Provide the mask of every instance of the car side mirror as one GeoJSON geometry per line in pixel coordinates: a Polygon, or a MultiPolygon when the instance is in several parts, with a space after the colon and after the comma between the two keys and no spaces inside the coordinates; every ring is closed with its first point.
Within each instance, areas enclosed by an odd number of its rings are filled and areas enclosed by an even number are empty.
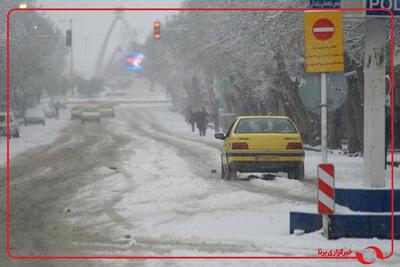
{"type": "Polygon", "coordinates": [[[226,137],[224,133],[220,132],[221,133],[217,133],[214,135],[216,139],[225,140],[226,137]]]}

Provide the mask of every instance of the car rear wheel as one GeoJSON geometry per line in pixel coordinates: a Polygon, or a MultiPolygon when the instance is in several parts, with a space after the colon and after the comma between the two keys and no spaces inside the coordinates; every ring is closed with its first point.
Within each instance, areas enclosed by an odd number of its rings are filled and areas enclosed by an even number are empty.
{"type": "Polygon", "coordinates": [[[295,179],[300,181],[304,180],[304,163],[302,162],[298,164],[299,165],[288,170],[288,178],[291,179],[295,179]]]}

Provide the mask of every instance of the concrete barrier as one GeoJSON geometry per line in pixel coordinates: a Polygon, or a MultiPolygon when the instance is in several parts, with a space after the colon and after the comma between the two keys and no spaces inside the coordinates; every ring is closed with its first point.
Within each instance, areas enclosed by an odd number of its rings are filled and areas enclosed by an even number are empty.
{"type": "MultiPolygon", "coordinates": [[[[347,207],[353,211],[374,212],[391,212],[391,189],[355,189],[335,188],[335,200],[336,204],[347,207]]],[[[400,189],[394,189],[394,211],[400,211],[400,189]]]]}
{"type": "MultiPolygon", "coordinates": [[[[351,210],[342,209],[342,212],[335,212],[335,214],[328,215],[329,219],[328,234],[328,239],[349,238],[370,238],[391,239],[391,217],[391,190],[387,189],[351,189],[335,188],[335,198],[336,204],[349,208],[351,210]]],[[[322,216],[317,213],[316,207],[314,212],[297,210],[290,212],[290,218],[289,231],[291,235],[296,230],[301,230],[307,233],[314,232],[322,228],[322,216]]],[[[400,205],[400,189],[396,189],[394,193],[395,203],[394,226],[394,239],[400,239],[400,215],[399,211],[400,205]]]]}

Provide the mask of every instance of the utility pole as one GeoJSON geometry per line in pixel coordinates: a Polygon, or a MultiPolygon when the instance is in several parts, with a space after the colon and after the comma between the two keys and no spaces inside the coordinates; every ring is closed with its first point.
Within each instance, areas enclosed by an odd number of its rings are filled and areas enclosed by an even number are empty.
{"type": "Polygon", "coordinates": [[[366,40],[364,71],[364,162],[364,185],[370,187],[385,187],[385,181],[384,161],[385,154],[384,150],[385,144],[385,135],[382,131],[385,127],[385,54],[386,30],[386,19],[370,17],[366,17],[366,40]]]}
{"type": "Polygon", "coordinates": [[[70,24],[71,38],[70,55],[70,75],[71,89],[71,93],[73,93],[74,86],[74,82],[73,65],[73,46],[72,29],[73,21],[74,20],[70,19],[70,24]]]}

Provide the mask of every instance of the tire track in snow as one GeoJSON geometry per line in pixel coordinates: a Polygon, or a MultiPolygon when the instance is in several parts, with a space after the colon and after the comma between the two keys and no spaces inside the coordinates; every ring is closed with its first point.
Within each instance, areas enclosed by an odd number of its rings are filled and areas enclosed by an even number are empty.
{"type": "Polygon", "coordinates": [[[315,202],[314,194],[311,188],[309,188],[309,194],[303,195],[294,194],[289,192],[284,188],[274,187],[270,188],[253,185],[245,181],[238,180],[227,182],[222,181],[214,176],[210,175],[211,169],[219,169],[219,161],[215,162],[210,156],[210,150],[215,150],[211,153],[219,153],[220,150],[218,150],[213,146],[199,150],[194,148],[193,144],[197,148],[199,144],[207,144],[203,141],[200,141],[184,138],[171,132],[166,132],[155,120],[145,109],[131,109],[124,111],[136,114],[133,116],[124,115],[128,118],[135,118],[135,121],[130,121],[131,125],[135,130],[139,131],[144,135],[152,138],[160,142],[168,145],[178,150],[178,155],[187,161],[197,175],[209,181],[214,180],[218,185],[223,184],[235,189],[236,190],[242,190],[256,193],[267,194],[282,201],[313,203],[315,202]],[[140,117],[140,121],[136,119],[140,117]]]}

